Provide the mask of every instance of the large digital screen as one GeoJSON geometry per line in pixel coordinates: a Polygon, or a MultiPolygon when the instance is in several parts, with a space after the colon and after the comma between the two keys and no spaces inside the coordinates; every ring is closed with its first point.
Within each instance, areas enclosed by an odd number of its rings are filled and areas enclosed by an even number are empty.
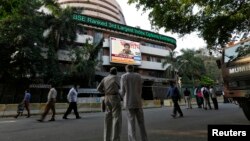
{"type": "Polygon", "coordinates": [[[110,48],[110,62],[115,63],[127,64],[136,65],[141,65],[141,58],[140,43],[138,42],[131,41],[117,38],[111,37],[110,40],[111,45],[110,48]]]}

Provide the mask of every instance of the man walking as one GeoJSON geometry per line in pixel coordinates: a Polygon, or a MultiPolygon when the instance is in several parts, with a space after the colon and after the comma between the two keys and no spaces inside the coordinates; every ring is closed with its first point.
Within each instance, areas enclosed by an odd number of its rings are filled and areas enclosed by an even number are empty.
{"type": "Polygon", "coordinates": [[[119,93],[119,89],[120,87],[118,77],[116,76],[117,74],[117,69],[114,67],[113,66],[110,70],[110,74],[104,78],[98,86],[97,89],[100,92],[105,94],[104,103],[105,107],[106,106],[105,110],[106,109],[104,125],[104,141],[120,141],[121,128],[122,122],[122,117],[121,103],[121,98],[119,93]]]}
{"type": "Polygon", "coordinates": [[[28,88],[25,92],[25,95],[23,101],[25,107],[27,111],[27,118],[31,117],[30,116],[30,106],[31,94],[29,89],[28,88]]]}
{"type": "Polygon", "coordinates": [[[57,92],[55,88],[55,86],[56,85],[52,84],[49,92],[48,95],[46,106],[44,111],[40,119],[39,119],[36,121],[43,122],[49,111],[50,110],[52,110],[52,116],[50,120],[48,121],[55,121],[55,116],[56,112],[55,111],[55,107],[57,92]]]}
{"type": "Polygon", "coordinates": [[[77,108],[77,98],[78,94],[77,90],[77,86],[75,83],[74,85],[70,90],[67,96],[68,101],[69,103],[69,107],[68,107],[66,112],[63,117],[63,119],[69,119],[67,118],[68,114],[70,114],[73,108],[74,112],[74,113],[76,117],[76,119],[80,119],[81,117],[79,115],[77,108]]]}
{"type": "Polygon", "coordinates": [[[144,123],[144,116],[142,106],[142,101],[141,97],[142,93],[142,84],[143,82],[141,77],[138,73],[134,73],[134,67],[131,65],[127,65],[125,68],[127,72],[121,76],[121,94],[124,98],[124,107],[125,107],[127,111],[128,125],[128,141],[136,141],[136,130],[135,123],[137,119],[139,127],[141,137],[141,141],[148,141],[147,135],[144,123]]]}
{"type": "Polygon", "coordinates": [[[174,81],[170,81],[170,86],[167,93],[167,97],[171,97],[172,100],[174,104],[174,107],[172,117],[175,118],[177,114],[177,112],[179,113],[179,117],[183,117],[183,114],[178,103],[178,101],[179,101],[181,97],[178,89],[175,85],[175,82],[174,81]]]}
{"type": "Polygon", "coordinates": [[[211,97],[214,107],[215,110],[218,110],[218,105],[217,96],[213,87],[214,86],[210,86],[209,92],[210,90],[211,97]]]}
{"type": "Polygon", "coordinates": [[[192,96],[190,90],[187,88],[185,88],[184,93],[185,102],[188,109],[192,109],[192,105],[191,100],[192,102],[192,96]]]}

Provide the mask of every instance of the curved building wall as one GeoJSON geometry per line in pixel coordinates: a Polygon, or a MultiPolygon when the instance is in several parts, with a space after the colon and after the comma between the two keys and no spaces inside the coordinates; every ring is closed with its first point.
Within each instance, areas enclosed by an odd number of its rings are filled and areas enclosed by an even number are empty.
{"type": "Polygon", "coordinates": [[[126,24],[125,19],[122,12],[121,8],[117,2],[115,1],[117,0],[58,0],[58,2],[62,7],[66,7],[68,6],[82,9],[82,14],[91,16],[95,17],[100,18],[114,22],[127,25],[126,24]]]}

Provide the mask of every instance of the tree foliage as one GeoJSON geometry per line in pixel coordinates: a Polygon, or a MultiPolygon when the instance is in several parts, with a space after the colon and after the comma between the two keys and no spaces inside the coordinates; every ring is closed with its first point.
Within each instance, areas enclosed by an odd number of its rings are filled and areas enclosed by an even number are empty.
{"type": "Polygon", "coordinates": [[[58,49],[63,48],[67,49],[69,50],[75,46],[74,42],[76,38],[76,34],[77,26],[75,21],[71,18],[74,11],[70,8],[68,7],[64,9],[62,9],[58,3],[54,0],[45,0],[43,6],[50,12],[44,16],[44,47],[48,49],[45,70],[43,75],[44,77],[45,83],[53,83],[60,84],[63,80],[63,73],[61,69],[59,67],[59,62],[57,54],[58,49]]]}
{"type": "Polygon", "coordinates": [[[222,46],[229,41],[231,33],[236,30],[239,31],[249,31],[250,25],[250,0],[128,0],[129,3],[136,3],[138,8],[142,7],[144,11],[150,10],[149,18],[153,26],[157,28],[163,28],[167,31],[169,31],[183,35],[188,34],[194,31],[199,31],[200,36],[204,38],[208,45],[208,47],[215,47],[222,46]]]}
{"type": "Polygon", "coordinates": [[[99,52],[102,46],[101,47],[104,38],[103,38],[95,44],[91,45],[88,41],[81,46],[73,49],[72,52],[73,56],[75,56],[74,60],[73,58],[72,66],[71,70],[75,76],[84,80],[85,81],[80,82],[85,86],[89,87],[93,84],[90,83],[93,81],[93,77],[95,76],[96,66],[97,66],[99,62],[97,59],[98,52],[99,52]]]}
{"type": "Polygon", "coordinates": [[[15,0],[1,0],[0,11],[0,53],[1,57],[0,62],[0,75],[4,76],[8,75],[16,78],[20,78],[30,75],[35,74],[35,72],[42,71],[43,64],[39,46],[41,46],[42,34],[43,30],[42,25],[43,14],[38,11],[42,3],[38,0],[21,0],[23,1],[15,0]]]}
{"type": "Polygon", "coordinates": [[[166,73],[167,77],[174,78],[175,78],[175,69],[177,69],[177,61],[175,57],[176,56],[176,52],[172,51],[174,52],[170,52],[168,56],[166,56],[162,64],[162,68],[163,67],[167,66],[166,73]]]}
{"type": "Polygon", "coordinates": [[[183,66],[180,66],[179,71],[180,75],[183,75],[187,77],[191,80],[196,79],[200,79],[202,75],[204,75],[206,73],[205,70],[205,66],[203,61],[201,57],[196,55],[196,52],[194,50],[188,49],[182,49],[181,51],[182,53],[183,54],[177,57],[179,64],[183,66]]]}
{"type": "Polygon", "coordinates": [[[202,85],[211,86],[215,84],[215,81],[209,77],[207,76],[202,76],[201,81],[201,83],[202,85]]]}

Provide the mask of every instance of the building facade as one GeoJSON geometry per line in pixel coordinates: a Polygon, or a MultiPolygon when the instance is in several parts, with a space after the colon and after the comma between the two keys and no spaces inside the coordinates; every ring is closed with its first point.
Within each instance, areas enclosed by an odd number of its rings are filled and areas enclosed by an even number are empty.
{"type": "MultiPolygon", "coordinates": [[[[144,81],[144,98],[149,99],[162,97],[161,95],[165,93],[166,88],[165,84],[167,80],[165,75],[165,71],[169,65],[163,66],[161,65],[167,55],[176,48],[176,41],[174,38],[138,28],[127,26],[121,9],[118,3],[114,0],[58,0],[58,2],[63,7],[69,6],[81,10],[80,14],[74,14],[72,18],[78,22],[83,27],[84,31],[77,33],[76,43],[83,44],[87,42],[91,44],[98,43],[102,39],[104,39],[100,53],[99,51],[98,59],[101,62],[96,71],[96,75],[100,76],[99,79],[107,75],[108,75],[109,69],[114,66],[118,68],[118,76],[126,72],[124,68],[127,63],[135,66],[135,71],[141,74],[144,81]],[[122,54],[126,45],[129,45],[130,51],[126,54],[122,54]]],[[[59,61],[71,61],[66,55],[68,51],[61,49],[58,52],[59,61]]]]}
{"type": "Polygon", "coordinates": [[[119,5],[116,1],[117,0],[58,0],[58,3],[64,8],[70,6],[68,7],[73,7],[77,9],[82,11],[81,15],[82,14],[87,15],[94,17],[100,18],[122,24],[126,24],[125,19],[120,6],[119,5]]]}

